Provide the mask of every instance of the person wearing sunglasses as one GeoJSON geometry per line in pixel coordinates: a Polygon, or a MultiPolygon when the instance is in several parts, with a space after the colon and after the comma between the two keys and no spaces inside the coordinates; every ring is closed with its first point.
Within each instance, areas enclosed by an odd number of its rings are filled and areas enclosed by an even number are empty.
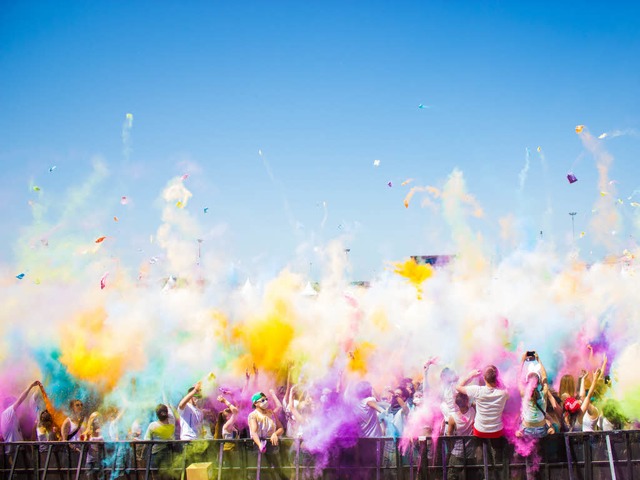
{"type": "Polygon", "coordinates": [[[287,478],[282,471],[278,457],[279,449],[278,451],[279,438],[284,434],[284,429],[280,421],[269,406],[269,401],[265,394],[261,392],[257,392],[251,398],[252,405],[254,409],[248,416],[248,423],[250,431],[250,436],[253,440],[255,444],[264,455],[268,463],[274,470],[276,475],[281,479],[287,478]]]}
{"type": "Polygon", "coordinates": [[[61,427],[62,441],[81,441],[83,432],[86,430],[84,406],[82,401],[78,399],[70,400],[69,406],[70,410],[70,415],[66,418],[61,427]]]}

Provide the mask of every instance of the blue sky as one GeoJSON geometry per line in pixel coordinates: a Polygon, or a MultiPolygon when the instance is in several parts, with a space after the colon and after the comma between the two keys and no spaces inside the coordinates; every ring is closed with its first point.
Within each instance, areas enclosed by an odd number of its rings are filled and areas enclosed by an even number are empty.
{"type": "MultiPolygon", "coordinates": [[[[599,192],[595,162],[573,129],[583,123],[593,135],[620,130],[628,134],[601,142],[614,159],[610,175],[624,201],[640,184],[640,9],[634,1],[609,5],[599,2],[305,2],[5,2],[0,9],[0,159],[3,168],[0,211],[5,234],[0,240],[0,262],[17,272],[29,266],[18,265],[13,253],[24,229],[33,223],[29,199],[45,204],[48,226],[58,225],[71,191],[84,184],[98,155],[111,173],[59,229],[76,231],[78,239],[109,235],[119,237],[119,255],[134,258],[141,242],[158,229],[161,212],[157,199],[170,178],[188,173],[187,186],[193,194],[188,206],[206,231],[222,232],[210,246],[224,251],[230,265],[276,271],[300,256],[300,244],[316,245],[341,237],[350,251],[354,277],[367,279],[389,262],[415,254],[455,253],[446,222],[416,201],[405,210],[403,180],[414,177],[416,185],[442,185],[455,167],[463,171],[468,190],[485,210],[484,218],[469,223],[489,240],[499,238],[499,219],[511,213],[519,220],[526,249],[536,243],[540,230],[561,249],[570,247],[570,211],[576,211],[576,231],[585,230],[599,192]],[[126,112],[134,115],[129,156],[124,155],[122,132],[126,112]],[[530,167],[522,192],[518,178],[530,148],[530,167]],[[572,169],[580,181],[570,186],[565,176],[572,169]],[[546,172],[535,150],[539,145],[545,154],[546,172]],[[125,209],[119,203],[122,194],[132,199],[125,209]],[[323,223],[323,201],[327,206],[327,220],[323,223]]],[[[633,241],[635,210],[625,203],[623,237],[633,241]]],[[[595,250],[586,236],[581,254],[595,250]]]]}

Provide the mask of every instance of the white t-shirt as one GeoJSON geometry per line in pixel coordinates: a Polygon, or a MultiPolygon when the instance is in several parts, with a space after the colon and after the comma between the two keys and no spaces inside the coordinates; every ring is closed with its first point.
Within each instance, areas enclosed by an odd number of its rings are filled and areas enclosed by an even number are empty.
{"type": "Polygon", "coordinates": [[[508,391],[486,386],[467,386],[466,391],[470,401],[475,402],[476,408],[476,415],[474,425],[479,432],[488,433],[498,432],[503,429],[502,415],[508,396],[508,391]]]}
{"type": "Polygon", "coordinates": [[[7,409],[3,411],[0,420],[0,428],[4,442],[11,442],[22,441],[23,439],[22,433],[19,426],[19,422],[13,405],[10,405],[7,409]]]}
{"type": "Polygon", "coordinates": [[[179,410],[180,418],[180,440],[192,440],[202,438],[203,426],[203,422],[204,416],[202,411],[188,402],[184,409],[179,410]]]}

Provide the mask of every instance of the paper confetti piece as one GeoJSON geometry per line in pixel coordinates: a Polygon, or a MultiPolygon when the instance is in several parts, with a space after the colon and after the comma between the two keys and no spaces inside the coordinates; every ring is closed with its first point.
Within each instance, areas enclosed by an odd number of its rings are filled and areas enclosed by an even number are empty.
{"type": "Polygon", "coordinates": [[[578,179],[577,178],[574,174],[570,172],[570,173],[567,174],[567,178],[570,184],[577,182],[578,179]]]}
{"type": "Polygon", "coordinates": [[[413,178],[409,178],[407,179],[401,183],[401,186],[405,186],[412,182],[414,180],[413,178]]]}
{"type": "Polygon", "coordinates": [[[608,195],[608,193],[604,191],[600,191],[600,195],[603,197],[607,195],[608,195]]]}
{"type": "Polygon", "coordinates": [[[104,236],[97,238],[95,241],[95,243],[102,243],[107,237],[105,236],[104,236]]]}
{"type": "Polygon", "coordinates": [[[584,237],[586,234],[583,230],[580,234],[580,238],[584,238],[584,237]]]}
{"type": "Polygon", "coordinates": [[[117,216],[114,216],[113,219],[115,222],[118,222],[119,220],[117,216]]]}
{"type": "Polygon", "coordinates": [[[577,125],[575,128],[575,132],[578,134],[582,133],[582,132],[584,129],[584,125],[577,125]]]}
{"type": "Polygon", "coordinates": [[[54,164],[54,166],[52,166],[49,168],[49,172],[51,173],[57,168],[54,164]]]}
{"type": "Polygon", "coordinates": [[[20,280],[21,280],[25,277],[25,273],[21,273],[17,275],[16,274],[16,278],[20,280]]]}
{"type": "Polygon", "coordinates": [[[189,178],[189,174],[184,174],[183,176],[182,174],[181,180],[183,181],[189,178]]]}
{"type": "Polygon", "coordinates": [[[617,201],[618,204],[623,205],[624,203],[622,199],[618,198],[617,201]]]}
{"type": "Polygon", "coordinates": [[[41,188],[38,186],[33,186],[33,191],[37,191],[35,192],[41,191],[41,188]]]}
{"type": "Polygon", "coordinates": [[[630,202],[630,206],[635,207],[640,207],[640,203],[636,202],[630,202]]]}
{"type": "Polygon", "coordinates": [[[391,181],[387,183],[388,187],[392,187],[393,186],[391,181]]]}
{"type": "Polygon", "coordinates": [[[109,272],[107,272],[101,277],[100,281],[100,285],[101,289],[104,289],[106,286],[106,280],[109,274],[109,272]]]}
{"type": "Polygon", "coordinates": [[[373,161],[373,166],[377,167],[380,166],[380,161],[381,160],[377,159],[373,161]]]}
{"type": "Polygon", "coordinates": [[[183,208],[184,205],[182,201],[177,201],[176,203],[176,207],[179,208],[183,208]]]}
{"type": "Polygon", "coordinates": [[[427,109],[431,107],[428,106],[423,104],[419,104],[418,107],[418,109],[427,109]]]}
{"type": "Polygon", "coordinates": [[[120,203],[123,205],[126,205],[128,202],[128,198],[126,196],[122,196],[121,199],[120,203]]]}
{"type": "Polygon", "coordinates": [[[540,153],[541,153],[541,148],[539,145],[537,148],[537,152],[540,153]]]}
{"type": "Polygon", "coordinates": [[[204,211],[205,214],[208,213],[209,208],[207,206],[206,208],[205,206],[204,211]]]}

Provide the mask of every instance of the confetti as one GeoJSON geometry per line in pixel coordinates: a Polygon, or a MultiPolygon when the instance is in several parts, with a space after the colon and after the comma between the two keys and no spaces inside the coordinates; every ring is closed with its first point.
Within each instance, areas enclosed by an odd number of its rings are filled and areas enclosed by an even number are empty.
{"type": "Polygon", "coordinates": [[[604,139],[608,137],[608,134],[606,133],[604,133],[600,135],[599,134],[598,139],[604,139]]]}
{"type": "Polygon", "coordinates": [[[52,166],[49,168],[49,172],[51,173],[57,168],[54,164],[54,166],[52,166]]]}
{"type": "Polygon", "coordinates": [[[205,214],[208,213],[209,208],[207,206],[206,208],[205,206],[204,211],[205,214]]]}
{"type": "Polygon", "coordinates": [[[373,161],[373,166],[377,167],[380,166],[380,161],[381,160],[377,159],[373,161]]]}
{"type": "Polygon", "coordinates": [[[103,289],[106,287],[106,280],[109,274],[109,272],[107,272],[101,277],[100,282],[100,288],[103,289]]]}
{"type": "Polygon", "coordinates": [[[618,198],[617,201],[618,204],[623,205],[624,203],[622,199],[618,198]]]}
{"type": "Polygon", "coordinates": [[[387,183],[388,187],[392,187],[393,186],[391,181],[387,183]]]}
{"type": "Polygon", "coordinates": [[[431,107],[428,106],[423,104],[419,104],[418,107],[418,109],[427,109],[431,107]]]}
{"type": "Polygon", "coordinates": [[[542,150],[540,146],[537,147],[537,152],[540,153],[541,153],[542,150]]]}
{"type": "Polygon", "coordinates": [[[630,206],[635,207],[640,207],[640,203],[636,202],[630,202],[630,206]]]}
{"type": "Polygon", "coordinates": [[[580,234],[580,238],[584,238],[584,237],[586,234],[583,230],[580,234]]]}
{"type": "Polygon", "coordinates": [[[184,174],[183,176],[182,174],[181,180],[183,181],[189,178],[189,174],[184,174]]]}
{"type": "Polygon", "coordinates": [[[176,203],[176,207],[179,208],[183,208],[184,205],[182,201],[177,201],[176,203]]]}
{"type": "Polygon", "coordinates": [[[121,199],[120,203],[123,205],[126,205],[128,202],[128,198],[126,196],[122,196],[121,199]]]}
{"type": "Polygon", "coordinates": [[[608,193],[604,191],[600,191],[600,195],[603,197],[607,195],[608,195],[608,193]]]}
{"type": "Polygon", "coordinates": [[[16,274],[16,278],[20,280],[21,280],[25,277],[25,273],[21,273],[17,275],[16,274]]]}
{"type": "Polygon", "coordinates": [[[407,179],[401,183],[401,186],[405,186],[412,182],[414,180],[413,178],[409,178],[407,179]]]}
{"type": "Polygon", "coordinates": [[[570,173],[567,174],[567,178],[570,184],[577,182],[578,179],[577,178],[574,174],[570,172],[570,173]]]}
{"type": "Polygon", "coordinates": [[[156,257],[152,257],[149,259],[149,263],[152,264],[156,264],[158,260],[158,258],[156,257]]]}
{"type": "Polygon", "coordinates": [[[117,216],[114,216],[113,219],[115,222],[118,222],[119,220],[117,216]]]}
{"type": "Polygon", "coordinates": [[[575,128],[575,132],[578,134],[582,133],[584,129],[584,125],[577,125],[575,128]]]}
{"type": "Polygon", "coordinates": [[[41,188],[38,186],[33,186],[33,191],[37,191],[35,192],[41,191],[41,188]]]}
{"type": "Polygon", "coordinates": [[[107,237],[105,236],[104,236],[97,238],[95,241],[95,243],[102,243],[107,237]]]}

